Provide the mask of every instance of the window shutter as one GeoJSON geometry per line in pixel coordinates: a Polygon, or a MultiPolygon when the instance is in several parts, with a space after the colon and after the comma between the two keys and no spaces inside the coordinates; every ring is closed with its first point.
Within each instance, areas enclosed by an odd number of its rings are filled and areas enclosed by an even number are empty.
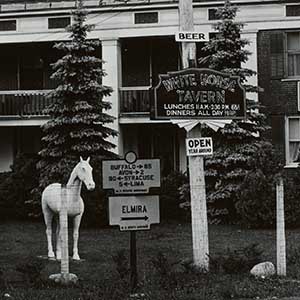
{"type": "Polygon", "coordinates": [[[271,69],[271,77],[274,78],[283,78],[284,76],[284,57],[285,53],[284,48],[284,33],[282,32],[272,32],[270,35],[270,49],[271,69]]]}

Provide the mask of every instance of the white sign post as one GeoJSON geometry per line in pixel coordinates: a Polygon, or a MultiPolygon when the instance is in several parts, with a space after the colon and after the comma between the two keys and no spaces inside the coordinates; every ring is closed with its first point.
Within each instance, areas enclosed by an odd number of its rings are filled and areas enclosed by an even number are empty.
{"type": "Polygon", "coordinates": [[[276,237],[277,243],[277,275],[280,276],[286,276],[286,243],[285,230],[284,207],[284,187],[282,178],[280,178],[277,183],[276,186],[276,200],[277,206],[276,204],[277,224],[277,228],[276,232],[277,238],[276,237]]]}

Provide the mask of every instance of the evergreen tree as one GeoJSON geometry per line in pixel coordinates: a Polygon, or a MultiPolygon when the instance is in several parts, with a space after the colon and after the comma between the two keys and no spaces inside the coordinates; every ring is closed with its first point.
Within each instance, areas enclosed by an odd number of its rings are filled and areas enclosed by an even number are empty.
{"type": "Polygon", "coordinates": [[[66,29],[70,32],[70,41],[56,43],[54,47],[65,54],[53,66],[54,72],[51,78],[57,81],[59,86],[48,95],[54,103],[45,110],[50,116],[50,120],[42,126],[43,133],[39,164],[40,176],[40,187],[43,188],[51,182],[59,182],[66,183],[71,171],[78,161],[80,156],[85,157],[90,156],[95,159],[112,156],[111,149],[115,146],[106,139],[111,136],[116,136],[117,132],[107,127],[107,123],[113,122],[114,118],[104,112],[111,108],[111,104],[104,100],[104,96],[109,96],[112,91],[110,87],[101,84],[101,80],[105,73],[102,67],[103,61],[95,56],[96,50],[100,45],[99,41],[87,40],[87,35],[94,26],[86,24],[87,12],[83,7],[83,3],[79,0],[78,7],[72,13],[74,23],[66,29]]]}
{"type": "MultiPolygon", "coordinates": [[[[246,99],[247,105],[247,115],[246,120],[233,121],[230,125],[226,125],[225,128],[219,130],[216,134],[212,133],[214,141],[214,155],[206,160],[205,164],[206,168],[206,178],[208,189],[208,210],[210,218],[218,221],[222,220],[228,222],[234,221],[236,217],[236,204],[238,200],[237,196],[242,183],[246,175],[259,167],[253,155],[261,149],[264,149],[267,142],[263,140],[263,134],[268,128],[265,115],[258,111],[259,106],[257,102],[250,99],[246,99]]],[[[205,62],[211,68],[229,74],[239,76],[241,83],[247,92],[255,92],[260,91],[258,87],[247,84],[247,79],[251,76],[256,74],[255,71],[242,67],[242,63],[245,63],[251,53],[244,48],[249,44],[248,40],[241,38],[241,32],[244,24],[235,21],[237,11],[237,7],[232,6],[229,0],[226,0],[224,6],[217,9],[217,15],[220,19],[214,26],[216,33],[215,37],[210,40],[203,49],[208,55],[204,58],[200,59],[199,64],[205,62]]]]}

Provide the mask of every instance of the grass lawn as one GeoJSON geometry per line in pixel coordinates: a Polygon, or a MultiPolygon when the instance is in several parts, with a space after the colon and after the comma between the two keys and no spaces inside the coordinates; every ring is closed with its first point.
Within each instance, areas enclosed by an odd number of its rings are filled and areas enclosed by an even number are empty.
{"type": "MultiPolygon", "coordinates": [[[[80,280],[79,284],[74,287],[57,287],[47,282],[48,275],[60,272],[60,263],[56,261],[50,261],[36,258],[47,254],[47,247],[44,223],[15,223],[11,222],[0,224],[0,269],[3,273],[0,298],[6,291],[15,299],[46,299],[72,299],[76,300],[97,299],[130,299],[129,294],[127,260],[129,256],[129,244],[130,236],[129,232],[121,232],[116,228],[97,229],[81,228],[79,241],[79,251],[82,261],[70,263],[70,272],[77,274],[80,280]],[[35,270],[39,264],[45,265],[39,277],[34,278],[35,270]],[[116,261],[112,258],[118,254],[120,258],[116,261]]],[[[223,271],[213,271],[206,275],[197,273],[190,268],[183,268],[182,262],[192,260],[191,228],[189,224],[173,224],[154,225],[150,231],[137,232],[137,241],[139,288],[141,295],[136,299],[177,299],[191,300],[196,299],[249,299],[273,297],[300,296],[300,270],[300,230],[287,231],[288,280],[277,278],[261,280],[253,278],[246,273],[227,274],[223,271]],[[153,264],[158,261],[160,266],[153,264]]],[[[276,263],[276,233],[272,230],[247,230],[231,226],[218,226],[214,225],[209,227],[210,254],[212,258],[225,253],[228,248],[233,250],[242,248],[257,242],[262,252],[262,259],[276,263]]]]}

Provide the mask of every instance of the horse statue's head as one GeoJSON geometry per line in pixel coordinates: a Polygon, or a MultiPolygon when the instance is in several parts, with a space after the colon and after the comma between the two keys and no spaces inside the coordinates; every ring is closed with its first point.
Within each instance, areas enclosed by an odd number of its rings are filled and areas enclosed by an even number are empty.
{"type": "Polygon", "coordinates": [[[83,160],[82,156],[81,158],[80,156],[80,162],[77,164],[76,169],[76,174],[79,179],[84,183],[86,187],[89,191],[94,190],[95,186],[95,181],[94,183],[92,172],[93,168],[92,168],[89,163],[90,159],[89,157],[87,160],[83,160]]]}

